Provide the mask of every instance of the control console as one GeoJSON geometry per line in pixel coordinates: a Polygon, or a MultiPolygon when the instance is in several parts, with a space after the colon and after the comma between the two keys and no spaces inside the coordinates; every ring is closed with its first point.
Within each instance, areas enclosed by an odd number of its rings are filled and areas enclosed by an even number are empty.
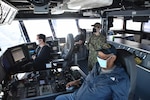
{"type": "Polygon", "coordinates": [[[26,73],[25,77],[21,78],[23,79],[16,80],[12,82],[7,83],[10,84],[11,87],[15,87],[17,89],[8,89],[11,94],[14,94],[12,95],[7,94],[9,99],[11,96],[11,100],[22,100],[26,99],[28,100],[37,98],[41,98],[41,96],[44,100],[43,96],[47,96],[46,95],[55,97],[56,96],[59,94],[68,93],[68,92],[72,92],[76,89],[74,87],[66,88],[66,85],[67,83],[76,79],[79,79],[81,76],[82,75],[78,72],[74,70],[70,70],[64,71],[60,68],[56,68],[58,69],[51,69],[39,71],[32,72],[26,73]]]}
{"type": "Polygon", "coordinates": [[[110,43],[114,45],[117,49],[124,49],[132,53],[134,56],[136,64],[148,69],[150,69],[150,51],[149,53],[150,48],[149,50],[150,46],[148,45],[146,45],[133,42],[126,40],[125,39],[123,43],[117,42],[115,42],[111,41],[110,43]]]}

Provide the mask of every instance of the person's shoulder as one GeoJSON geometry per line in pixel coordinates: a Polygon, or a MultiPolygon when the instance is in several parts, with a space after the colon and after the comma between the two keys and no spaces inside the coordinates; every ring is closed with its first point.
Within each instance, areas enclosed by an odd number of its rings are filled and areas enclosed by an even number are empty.
{"type": "Polygon", "coordinates": [[[101,32],[99,36],[105,38],[105,35],[103,34],[101,32]]]}
{"type": "Polygon", "coordinates": [[[98,70],[100,67],[99,63],[97,61],[93,67],[93,69],[98,70]]]}
{"type": "Polygon", "coordinates": [[[50,46],[49,45],[45,45],[44,47],[43,45],[43,48],[48,49],[50,49],[50,46]]]}
{"type": "Polygon", "coordinates": [[[95,34],[92,33],[90,36],[91,37],[95,37],[95,34]]]}
{"type": "Polygon", "coordinates": [[[124,70],[124,67],[119,63],[114,65],[116,70],[118,69],[119,70],[124,70]]]}
{"type": "Polygon", "coordinates": [[[123,75],[127,75],[127,72],[125,68],[121,65],[115,65],[116,67],[115,68],[115,72],[119,74],[125,76],[123,75]]]}

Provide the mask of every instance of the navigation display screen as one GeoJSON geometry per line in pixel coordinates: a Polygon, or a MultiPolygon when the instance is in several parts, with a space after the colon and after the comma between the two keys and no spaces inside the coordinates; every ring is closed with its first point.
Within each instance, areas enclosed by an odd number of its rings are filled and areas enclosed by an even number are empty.
{"type": "Polygon", "coordinates": [[[13,58],[15,62],[22,61],[23,58],[24,60],[25,56],[21,47],[17,47],[19,48],[15,48],[11,50],[13,58]]]}

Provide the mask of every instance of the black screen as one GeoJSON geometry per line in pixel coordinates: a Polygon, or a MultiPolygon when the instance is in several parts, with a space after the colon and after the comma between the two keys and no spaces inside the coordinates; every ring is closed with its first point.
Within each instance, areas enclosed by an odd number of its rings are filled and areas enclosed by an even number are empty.
{"type": "Polygon", "coordinates": [[[28,49],[31,50],[32,49],[33,50],[37,48],[35,47],[37,47],[35,42],[31,43],[26,44],[28,49]]]}
{"type": "Polygon", "coordinates": [[[29,58],[31,59],[33,57],[31,56],[35,54],[35,50],[37,46],[35,42],[26,44],[27,46],[27,47],[29,54],[29,58]]]}
{"type": "Polygon", "coordinates": [[[54,52],[59,52],[59,44],[58,40],[55,40],[51,41],[47,41],[46,43],[50,46],[52,54],[54,52]]]}

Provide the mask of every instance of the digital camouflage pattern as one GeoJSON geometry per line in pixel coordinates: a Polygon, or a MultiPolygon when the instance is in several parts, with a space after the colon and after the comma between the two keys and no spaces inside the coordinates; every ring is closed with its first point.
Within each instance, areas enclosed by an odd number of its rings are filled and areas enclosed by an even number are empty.
{"type": "Polygon", "coordinates": [[[89,70],[91,70],[97,61],[97,51],[96,50],[101,48],[106,42],[106,40],[105,36],[101,34],[98,36],[97,36],[94,34],[93,33],[89,40],[88,47],[89,51],[88,62],[88,66],[89,70]]]}

